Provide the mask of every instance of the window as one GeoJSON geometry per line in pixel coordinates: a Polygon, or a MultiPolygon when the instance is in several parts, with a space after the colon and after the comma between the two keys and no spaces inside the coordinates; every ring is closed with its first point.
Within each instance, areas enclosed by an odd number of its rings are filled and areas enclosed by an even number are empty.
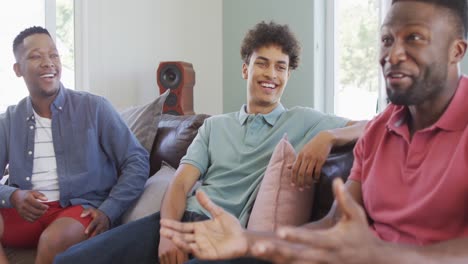
{"type": "Polygon", "coordinates": [[[74,24],[74,0],[56,0],[56,40],[56,44],[61,56],[62,68],[62,73],[61,80],[65,87],[70,88],[75,88],[75,41],[74,34],[75,36],[74,24]]]}
{"type": "Polygon", "coordinates": [[[0,37],[0,62],[0,113],[5,111],[7,106],[15,104],[29,94],[22,78],[17,78],[13,70],[13,65],[15,61],[12,51],[12,44],[13,40],[20,31],[28,27],[35,25],[46,27],[49,31],[56,42],[62,61],[62,81],[66,87],[73,88],[75,83],[74,32],[74,0],[17,0],[13,1],[1,1],[0,4],[0,37]]]}
{"type": "Polygon", "coordinates": [[[325,19],[326,23],[325,34],[326,43],[323,51],[325,55],[326,75],[325,85],[329,90],[324,92],[325,110],[355,120],[370,119],[385,108],[385,90],[382,83],[380,67],[378,62],[379,44],[379,31],[381,21],[390,1],[386,0],[329,0],[325,7],[328,12],[325,19]]]}
{"type": "Polygon", "coordinates": [[[375,115],[377,108],[379,88],[379,68],[377,63],[378,59],[378,46],[379,10],[379,0],[336,0],[337,2],[335,13],[337,24],[335,30],[337,45],[336,43],[335,49],[337,60],[335,79],[335,85],[334,110],[337,115],[344,116],[353,119],[370,119],[375,115]]]}

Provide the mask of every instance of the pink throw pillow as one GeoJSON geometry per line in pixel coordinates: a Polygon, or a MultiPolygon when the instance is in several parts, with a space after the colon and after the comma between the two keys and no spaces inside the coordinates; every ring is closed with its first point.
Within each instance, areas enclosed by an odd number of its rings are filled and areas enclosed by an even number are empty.
{"type": "Polygon", "coordinates": [[[301,192],[295,187],[291,187],[291,179],[292,169],[288,169],[287,166],[295,161],[296,157],[295,151],[285,135],[276,146],[268,165],[257,196],[250,217],[247,228],[250,230],[261,231],[274,231],[280,226],[288,225],[293,226],[297,226],[306,223],[310,218],[312,209],[313,195],[313,189],[305,189],[301,192]]]}

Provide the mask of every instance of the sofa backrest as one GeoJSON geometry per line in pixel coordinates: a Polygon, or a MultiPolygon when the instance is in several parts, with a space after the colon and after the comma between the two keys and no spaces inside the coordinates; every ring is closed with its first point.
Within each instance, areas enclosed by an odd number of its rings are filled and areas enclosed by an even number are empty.
{"type": "MultiPolygon", "coordinates": [[[[158,126],[158,130],[150,156],[150,175],[152,175],[160,169],[163,160],[175,168],[179,166],[180,160],[186,153],[188,147],[196,136],[198,129],[209,116],[203,114],[178,116],[163,114],[158,126]]],[[[354,160],[353,151],[353,145],[336,149],[333,149],[322,169],[320,181],[316,184],[314,198],[311,220],[318,220],[327,214],[334,200],[331,184],[334,178],[341,177],[345,182],[349,174],[354,160]]]]}
{"type": "Polygon", "coordinates": [[[157,132],[150,155],[150,175],[154,175],[161,167],[161,164],[163,160],[176,169],[178,167],[181,159],[186,153],[188,147],[196,136],[198,129],[209,116],[204,114],[178,116],[167,114],[163,114],[159,122],[157,132]]]}

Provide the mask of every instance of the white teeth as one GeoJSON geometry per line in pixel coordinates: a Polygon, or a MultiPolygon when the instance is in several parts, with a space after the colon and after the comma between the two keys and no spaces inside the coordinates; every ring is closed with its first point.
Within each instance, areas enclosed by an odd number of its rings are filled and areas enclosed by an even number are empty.
{"type": "Polygon", "coordinates": [[[42,78],[53,78],[54,76],[54,74],[45,74],[40,76],[42,78]]]}
{"type": "Polygon", "coordinates": [[[262,83],[262,85],[261,83],[262,87],[269,88],[273,89],[275,86],[274,84],[266,83],[262,83]]]}
{"type": "Polygon", "coordinates": [[[395,78],[402,78],[405,76],[402,74],[391,74],[390,77],[395,78]]]}

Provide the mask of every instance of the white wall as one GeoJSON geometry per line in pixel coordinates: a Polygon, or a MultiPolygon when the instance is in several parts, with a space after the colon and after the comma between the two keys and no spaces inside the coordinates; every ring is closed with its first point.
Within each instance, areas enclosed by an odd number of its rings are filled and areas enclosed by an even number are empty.
{"type": "Polygon", "coordinates": [[[83,0],[83,14],[85,19],[81,22],[82,49],[85,53],[83,87],[77,87],[106,97],[119,109],[148,102],[155,98],[160,93],[156,83],[156,71],[160,61],[176,61],[180,60],[193,63],[196,74],[196,83],[194,89],[194,106],[197,113],[217,114],[222,112],[222,2],[217,0],[83,0]]]}

